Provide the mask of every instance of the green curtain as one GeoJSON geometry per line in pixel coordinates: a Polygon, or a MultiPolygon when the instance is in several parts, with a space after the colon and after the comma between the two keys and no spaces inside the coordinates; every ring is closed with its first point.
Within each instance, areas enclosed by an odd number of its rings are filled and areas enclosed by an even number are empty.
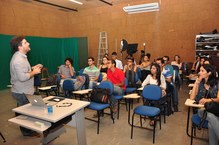
{"type": "MultiPolygon", "coordinates": [[[[28,54],[28,58],[31,65],[35,65],[39,63],[43,64],[44,67],[48,68],[50,74],[55,74],[58,70],[58,66],[59,66],[64,63],[65,57],[69,57],[73,59],[73,65],[75,69],[76,73],[79,69],[79,67],[81,60],[83,63],[86,59],[87,62],[87,38],[51,38],[39,37],[27,36],[26,38],[29,43],[30,41],[30,46],[31,50],[28,54]],[[84,56],[83,57],[79,55],[79,51],[80,49],[84,50],[83,54],[84,56]]],[[[9,44],[10,39],[14,36],[8,35],[1,35],[0,33],[0,53],[1,59],[0,63],[1,67],[1,74],[0,89],[5,89],[8,84],[10,84],[10,60],[13,54],[9,44]]]]}
{"type": "Polygon", "coordinates": [[[88,42],[87,44],[88,40],[87,37],[82,37],[78,39],[78,49],[79,47],[78,51],[78,55],[80,59],[79,64],[79,68],[81,69],[88,65],[87,59],[88,57],[88,42]]]}
{"type": "Polygon", "coordinates": [[[12,54],[12,49],[10,47],[9,40],[10,42],[11,36],[5,35],[0,35],[0,69],[1,67],[0,72],[0,89],[2,89],[6,88],[7,85],[10,84],[10,61],[12,54]]]}

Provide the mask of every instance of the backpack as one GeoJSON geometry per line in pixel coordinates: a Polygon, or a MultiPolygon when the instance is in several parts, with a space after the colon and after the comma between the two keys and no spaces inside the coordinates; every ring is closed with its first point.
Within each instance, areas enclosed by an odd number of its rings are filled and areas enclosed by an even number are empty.
{"type": "Polygon", "coordinates": [[[85,77],[85,81],[83,86],[81,87],[84,89],[88,89],[89,87],[89,76],[86,74],[82,74],[80,75],[85,77]]]}
{"type": "Polygon", "coordinates": [[[128,81],[127,87],[134,87],[135,89],[136,85],[136,76],[135,78],[136,74],[134,71],[134,67],[133,66],[131,70],[127,70],[125,74],[128,81]]]}
{"type": "Polygon", "coordinates": [[[53,75],[50,75],[47,80],[46,86],[58,85],[59,83],[58,82],[58,78],[57,74],[53,75]]]}
{"type": "Polygon", "coordinates": [[[102,88],[94,87],[91,93],[90,100],[93,102],[108,104],[110,103],[110,90],[105,88],[102,88]]]}

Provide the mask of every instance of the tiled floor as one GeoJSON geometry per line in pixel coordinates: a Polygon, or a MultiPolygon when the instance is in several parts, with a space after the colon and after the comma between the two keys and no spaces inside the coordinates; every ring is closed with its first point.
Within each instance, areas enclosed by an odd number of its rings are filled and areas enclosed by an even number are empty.
{"type": "MultiPolygon", "coordinates": [[[[133,139],[130,139],[130,134],[131,128],[128,124],[127,120],[128,116],[128,112],[126,110],[124,104],[121,107],[120,119],[115,121],[115,124],[113,124],[109,116],[105,115],[101,120],[100,129],[100,133],[98,136],[96,133],[96,129],[97,123],[86,120],[86,126],[87,144],[90,145],[141,145],[152,145],[152,131],[134,128],[134,135],[133,139]]],[[[162,127],[161,131],[157,126],[156,132],[155,145],[181,145],[190,144],[190,138],[186,134],[187,107],[183,105],[185,101],[188,96],[188,88],[184,85],[179,92],[179,112],[173,114],[167,117],[166,118],[166,124],[162,123],[162,127]]],[[[12,99],[11,94],[9,89],[7,90],[0,91],[0,130],[5,137],[7,141],[6,143],[2,143],[1,137],[0,140],[0,144],[9,145],[40,145],[40,138],[33,138],[23,137],[21,134],[18,126],[7,121],[10,118],[14,117],[14,113],[10,110],[16,106],[16,102],[12,99]]],[[[72,127],[66,126],[66,132],[56,139],[48,145],[77,145],[76,129],[72,127]]],[[[193,142],[194,145],[207,145],[208,143],[204,141],[196,140],[196,138],[193,142]]],[[[207,131],[197,131],[197,134],[205,137],[208,135],[207,131]]],[[[86,110],[85,113],[86,116],[90,115],[91,117],[94,112],[86,110]]],[[[135,101],[134,106],[139,105],[135,101]]],[[[146,125],[149,127],[148,122],[147,120],[146,125]]]]}

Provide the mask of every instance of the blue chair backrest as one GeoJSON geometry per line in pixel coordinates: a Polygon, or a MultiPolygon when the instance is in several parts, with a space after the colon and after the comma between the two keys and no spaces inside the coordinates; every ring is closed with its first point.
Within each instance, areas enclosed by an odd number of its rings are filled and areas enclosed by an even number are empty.
{"type": "Polygon", "coordinates": [[[103,77],[102,73],[100,73],[98,78],[98,82],[101,82],[103,78],[103,77]]]}
{"type": "Polygon", "coordinates": [[[88,74],[81,74],[81,76],[85,76],[85,82],[83,86],[82,85],[82,89],[88,89],[89,87],[89,80],[90,82],[88,74]]]}
{"type": "Polygon", "coordinates": [[[76,72],[74,70],[74,75],[70,78],[75,79],[76,79],[76,72]]]}
{"type": "Polygon", "coordinates": [[[160,100],[160,99],[162,96],[162,91],[160,87],[156,85],[148,85],[144,87],[142,94],[143,98],[149,100],[160,100]]]}
{"type": "Polygon", "coordinates": [[[129,79],[125,78],[125,85],[127,88],[128,84],[128,80],[129,79]]]}
{"type": "Polygon", "coordinates": [[[39,75],[34,75],[34,86],[41,86],[41,82],[42,84],[41,80],[41,76],[38,74],[39,75]]]}
{"type": "Polygon", "coordinates": [[[114,90],[114,88],[112,82],[104,81],[102,82],[98,85],[98,88],[106,88],[110,90],[110,94],[111,96],[114,90]]]}
{"type": "Polygon", "coordinates": [[[70,80],[66,79],[65,81],[64,79],[63,86],[63,90],[66,91],[74,91],[74,84],[72,80],[70,80]]]}
{"type": "Polygon", "coordinates": [[[139,78],[143,77],[141,75],[141,70],[138,66],[137,69],[138,78],[139,78]]]}
{"type": "Polygon", "coordinates": [[[135,78],[136,84],[140,79],[140,78],[136,72],[136,74],[135,78]]]}
{"type": "Polygon", "coordinates": [[[178,78],[179,80],[178,74],[179,76],[179,67],[174,65],[172,65],[175,75],[174,77],[176,77],[172,79],[174,79],[174,83],[178,78]]]}
{"type": "Polygon", "coordinates": [[[83,68],[78,72],[80,76],[81,75],[82,75],[84,71],[84,68],[83,68]]]}

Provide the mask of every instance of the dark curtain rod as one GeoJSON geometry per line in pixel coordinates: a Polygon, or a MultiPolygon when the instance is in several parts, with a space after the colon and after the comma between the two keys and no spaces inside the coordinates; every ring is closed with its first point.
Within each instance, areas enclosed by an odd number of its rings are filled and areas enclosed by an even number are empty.
{"type": "Polygon", "coordinates": [[[61,8],[73,11],[78,12],[78,10],[76,9],[74,9],[62,6],[50,3],[39,0],[32,0],[38,2],[49,5],[61,8]]]}
{"type": "Polygon", "coordinates": [[[113,4],[108,2],[104,0],[98,0],[100,1],[107,4],[111,6],[113,6],[113,4]]]}

